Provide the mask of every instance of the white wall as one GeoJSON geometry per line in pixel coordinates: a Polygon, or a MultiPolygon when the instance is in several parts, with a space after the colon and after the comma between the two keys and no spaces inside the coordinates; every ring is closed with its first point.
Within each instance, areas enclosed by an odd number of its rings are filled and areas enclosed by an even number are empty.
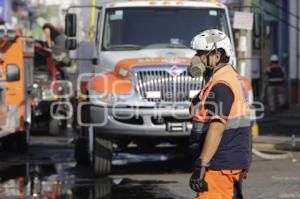
{"type": "MultiPolygon", "coordinates": [[[[289,66],[290,70],[289,74],[291,79],[296,79],[297,75],[297,65],[297,31],[295,28],[291,27],[289,27],[289,66]]],[[[289,9],[293,14],[297,14],[297,2],[298,0],[289,0],[289,9]]],[[[296,17],[290,15],[289,18],[290,25],[297,26],[297,21],[296,17]]],[[[300,53],[300,32],[298,32],[298,39],[299,37],[298,43],[299,51],[300,53]]],[[[298,10],[300,12],[300,6],[300,2],[298,2],[299,5],[298,10]]],[[[300,20],[298,20],[299,26],[300,29],[300,20]]],[[[299,60],[298,64],[299,63],[300,65],[300,58],[298,54],[299,60]]],[[[299,71],[299,76],[297,77],[300,77],[300,68],[299,71]]],[[[298,14],[300,18],[300,13],[299,13],[298,14]]]]}

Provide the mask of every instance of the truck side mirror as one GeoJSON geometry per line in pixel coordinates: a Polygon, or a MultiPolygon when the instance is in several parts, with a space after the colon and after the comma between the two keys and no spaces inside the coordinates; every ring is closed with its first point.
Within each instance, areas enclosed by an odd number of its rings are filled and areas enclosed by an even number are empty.
{"type": "Polygon", "coordinates": [[[8,82],[11,82],[20,80],[20,71],[18,65],[14,64],[7,64],[6,71],[6,78],[8,82]]]}
{"type": "Polygon", "coordinates": [[[65,45],[66,49],[71,50],[73,50],[77,48],[77,40],[75,39],[66,39],[66,41],[65,45]]]}
{"type": "Polygon", "coordinates": [[[67,37],[76,37],[77,27],[77,15],[73,13],[72,13],[65,15],[65,33],[67,37]]]}

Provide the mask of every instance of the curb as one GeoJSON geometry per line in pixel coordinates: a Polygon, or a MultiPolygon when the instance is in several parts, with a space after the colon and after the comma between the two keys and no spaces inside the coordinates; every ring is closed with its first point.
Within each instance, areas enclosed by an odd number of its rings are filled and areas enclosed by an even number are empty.
{"type": "Polygon", "coordinates": [[[299,144],[294,147],[289,144],[283,143],[253,143],[253,148],[257,149],[258,150],[275,150],[292,151],[300,151],[300,146],[299,144]]]}

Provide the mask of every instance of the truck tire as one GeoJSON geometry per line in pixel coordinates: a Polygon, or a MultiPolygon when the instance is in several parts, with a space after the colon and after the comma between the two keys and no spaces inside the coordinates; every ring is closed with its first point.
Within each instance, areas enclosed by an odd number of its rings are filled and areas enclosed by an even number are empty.
{"type": "Polygon", "coordinates": [[[29,144],[27,138],[27,133],[29,133],[25,131],[23,132],[18,132],[16,135],[16,148],[17,152],[19,152],[24,153],[28,151],[28,146],[29,144]]]}
{"type": "Polygon", "coordinates": [[[27,138],[27,132],[25,131],[20,131],[22,132],[17,132],[7,136],[2,139],[2,146],[4,150],[4,151],[8,152],[12,152],[12,153],[16,152],[25,153],[28,151],[28,146],[29,144],[27,138]]]}
{"type": "Polygon", "coordinates": [[[75,141],[75,151],[74,155],[77,163],[77,165],[82,166],[89,166],[90,164],[90,155],[88,149],[88,140],[83,137],[79,138],[75,141]]]}
{"type": "Polygon", "coordinates": [[[97,176],[104,176],[110,174],[111,170],[112,157],[113,153],[113,149],[111,140],[106,139],[98,137],[95,137],[94,140],[94,151],[93,153],[94,171],[97,176]]]}
{"type": "Polygon", "coordinates": [[[15,134],[16,133],[12,134],[6,136],[2,138],[2,147],[5,152],[16,152],[16,149],[15,134]]]}
{"type": "Polygon", "coordinates": [[[94,198],[100,199],[111,199],[112,185],[112,180],[109,178],[103,177],[105,178],[97,179],[97,180],[94,184],[94,198]]]}
{"type": "Polygon", "coordinates": [[[55,119],[51,118],[53,119],[50,119],[49,125],[48,130],[49,128],[49,135],[54,136],[60,135],[59,134],[59,121],[55,119]]]}

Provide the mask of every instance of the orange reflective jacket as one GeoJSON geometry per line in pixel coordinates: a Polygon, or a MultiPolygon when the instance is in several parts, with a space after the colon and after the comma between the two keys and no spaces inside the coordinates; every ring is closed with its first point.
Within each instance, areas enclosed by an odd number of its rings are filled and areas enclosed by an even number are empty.
{"type": "MultiPolygon", "coordinates": [[[[243,169],[248,167],[250,159],[250,146],[251,142],[250,125],[250,116],[249,93],[246,89],[239,74],[235,71],[231,65],[226,65],[214,73],[199,94],[199,102],[190,108],[193,120],[193,126],[192,133],[202,135],[197,137],[201,137],[199,143],[203,144],[207,132],[211,121],[217,119],[226,124],[222,139],[218,149],[211,161],[211,169],[243,169]],[[228,116],[219,115],[223,111],[219,111],[216,113],[209,113],[209,111],[206,107],[208,97],[211,93],[211,89],[218,83],[226,84],[232,91],[234,99],[228,116]]],[[[222,108],[222,104],[216,104],[215,107],[222,108]]],[[[202,146],[200,146],[200,151],[202,150],[202,146]]]]}
{"type": "Polygon", "coordinates": [[[244,84],[240,75],[236,73],[236,72],[230,65],[226,65],[217,71],[210,79],[204,87],[200,93],[199,98],[199,103],[196,105],[191,107],[191,112],[194,121],[198,121],[202,123],[208,123],[212,119],[219,119],[225,123],[230,121],[244,116],[248,116],[250,108],[249,105],[249,98],[247,90],[244,86],[244,84]],[[211,89],[218,83],[222,83],[228,86],[232,91],[234,95],[234,99],[230,113],[227,119],[220,115],[215,115],[210,118],[208,116],[208,112],[205,107],[205,103],[207,98],[210,94],[211,89]]]}

